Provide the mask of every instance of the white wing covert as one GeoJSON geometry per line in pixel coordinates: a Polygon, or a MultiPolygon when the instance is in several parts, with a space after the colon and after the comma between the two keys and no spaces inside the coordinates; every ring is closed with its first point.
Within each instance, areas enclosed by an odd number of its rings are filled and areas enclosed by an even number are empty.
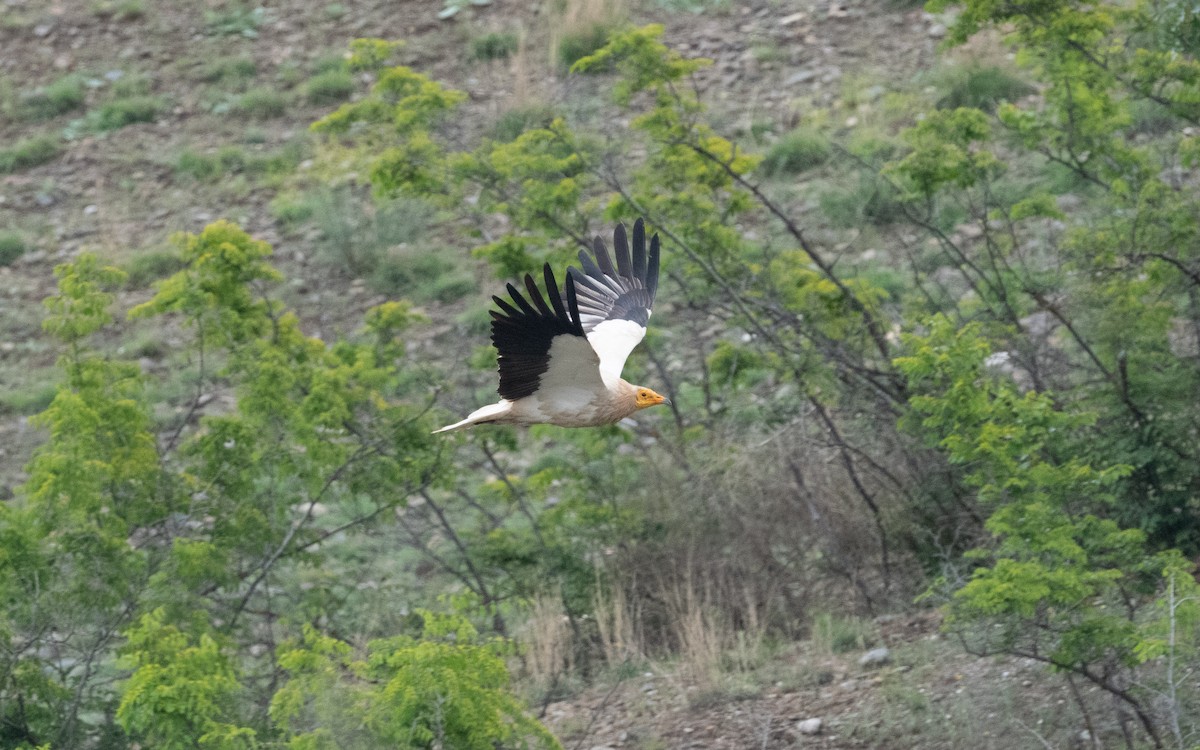
{"type": "Polygon", "coordinates": [[[625,362],[630,353],[644,337],[658,285],[660,249],[658,235],[653,235],[647,253],[644,223],[639,217],[634,226],[632,254],[624,225],[619,224],[614,231],[615,267],[603,241],[597,237],[593,244],[594,261],[585,251],[580,251],[579,258],[583,271],[573,267],[568,269],[569,279],[573,281],[578,305],[579,321],[588,341],[599,357],[600,374],[607,387],[613,387],[619,379],[625,362]]]}

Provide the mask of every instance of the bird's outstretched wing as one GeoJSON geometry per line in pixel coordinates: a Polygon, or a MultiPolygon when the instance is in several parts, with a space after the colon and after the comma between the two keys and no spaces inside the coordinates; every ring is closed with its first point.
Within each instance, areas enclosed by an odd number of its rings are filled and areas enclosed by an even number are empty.
{"type": "Polygon", "coordinates": [[[593,244],[594,261],[586,251],[580,251],[579,258],[583,271],[573,267],[568,269],[568,283],[574,282],[580,323],[590,344],[600,358],[599,370],[606,385],[612,385],[618,380],[628,355],[644,337],[658,285],[660,248],[657,233],[653,236],[647,253],[644,223],[640,218],[634,223],[632,255],[624,224],[618,224],[614,232],[615,267],[603,241],[597,237],[593,244]]]}
{"type": "Polygon", "coordinates": [[[524,280],[529,300],[511,283],[506,286],[512,299],[511,303],[497,296],[492,297],[501,311],[492,310],[492,341],[499,353],[499,393],[502,398],[514,400],[530,396],[544,386],[572,382],[588,383],[596,381],[599,359],[586,340],[580,317],[575,284],[569,276],[566,281],[565,295],[560,294],[552,269],[546,263],[543,273],[546,290],[545,298],[532,277],[527,274],[524,280]]]}

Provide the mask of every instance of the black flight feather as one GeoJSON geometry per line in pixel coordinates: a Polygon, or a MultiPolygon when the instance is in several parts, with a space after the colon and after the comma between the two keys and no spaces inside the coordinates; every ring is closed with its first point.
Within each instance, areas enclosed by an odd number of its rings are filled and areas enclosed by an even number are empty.
{"type": "Polygon", "coordinates": [[[506,285],[513,304],[497,296],[493,298],[500,310],[492,310],[492,340],[499,353],[500,397],[512,400],[523,398],[536,392],[542,375],[549,369],[549,353],[554,337],[561,335],[583,336],[574,284],[568,277],[566,288],[567,300],[565,306],[551,270],[548,264],[543,268],[543,277],[546,283],[545,298],[531,276],[527,274],[523,282],[532,305],[512,283],[506,285]]]}
{"type": "Polygon", "coordinates": [[[602,240],[595,238],[593,245],[594,260],[586,251],[580,251],[579,258],[582,270],[572,267],[568,269],[568,279],[575,283],[584,330],[589,332],[606,320],[629,320],[644,326],[648,321],[657,288],[659,273],[659,240],[657,234],[652,237],[650,251],[646,251],[644,222],[640,219],[634,224],[632,258],[630,251],[629,238],[623,225],[618,225],[614,231],[615,267],[602,240]]]}

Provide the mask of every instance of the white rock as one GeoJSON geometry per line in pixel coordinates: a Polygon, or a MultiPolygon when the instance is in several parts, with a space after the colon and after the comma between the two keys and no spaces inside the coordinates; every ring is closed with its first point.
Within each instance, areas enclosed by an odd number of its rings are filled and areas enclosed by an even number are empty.
{"type": "Polygon", "coordinates": [[[823,722],[822,718],[814,717],[797,722],[796,727],[796,731],[801,734],[808,735],[815,735],[821,732],[823,722]]]}
{"type": "Polygon", "coordinates": [[[887,647],[879,647],[866,652],[859,660],[860,666],[879,666],[887,663],[891,660],[890,651],[887,647]]]}

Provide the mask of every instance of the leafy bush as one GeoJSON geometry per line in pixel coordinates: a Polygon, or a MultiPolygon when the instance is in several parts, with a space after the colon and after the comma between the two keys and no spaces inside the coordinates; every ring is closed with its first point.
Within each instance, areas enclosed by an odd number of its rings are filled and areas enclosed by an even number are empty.
{"type": "MultiPolygon", "coordinates": [[[[419,241],[430,219],[427,207],[418,201],[406,200],[395,201],[373,208],[348,190],[322,190],[312,199],[313,215],[317,226],[321,233],[320,250],[326,261],[355,275],[371,276],[384,260],[390,248],[419,241]]],[[[385,271],[383,284],[386,288],[388,275],[385,271]]]]}
{"type": "Polygon", "coordinates": [[[144,18],[147,12],[145,0],[94,0],[91,5],[92,12],[101,17],[105,17],[124,22],[138,20],[144,18]]]}
{"type": "Polygon", "coordinates": [[[205,63],[201,69],[201,79],[210,83],[233,82],[245,81],[254,78],[257,74],[257,64],[253,59],[241,57],[221,57],[205,63]]]}
{"type": "Polygon", "coordinates": [[[594,22],[577,29],[568,30],[558,39],[556,52],[559,63],[565,68],[569,69],[578,61],[594,53],[606,45],[613,28],[610,24],[602,22],[594,22]]]}
{"type": "Polygon", "coordinates": [[[24,388],[10,388],[0,395],[0,414],[29,416],[38,413],[46,409],[52,401],[57,389],[57,384],[41,382],[24,388]]]}
{"type": "Polygon", "coordinates": [[[805,129],[796,129],[786,134],[775,143],[764,156],[761,168],[770,175],[791,174],[798,174],[821,165],[829,159],[831,151],[828,139],[816,132],[805,129]]]}
{"type": "Polygon", "coordinates": [[[305,85],[305,97],[313,104],[329,105],[343,100],[349,97],[354,91],[354,81],[350,71],[343,68],[324,71],[310,78],[305,85]]]}
{"type": "Polygon", "coordinates": [[[21,140],[9,147],[0,149],[0,174],[6,174],[30,168],[51,161],[59,156],[62,151],[62,145],[60,139],[49,135],[40,135],[21,140]]]}
{"type": "Polygon", "coordinates": [[[165,107],[164,101],[157,97],[146,95],[139,95],[126,98],[119,98],[105,103],[89,114],[87,119],[89,127],[98,132],[107,132],[138,123],[154,122],[165,107]]]}
{"type": "Polygon", "coordinates": [[[4,231],[0,233],[0,267],[9,266],[21,256],[27,252],[28,246],[25,240],[20,234],[10,231],[4,231]]]}
{"type": "Polygon", "coordinates": [[[211,35],[231,35],[254,39],[258,37],[258,29],[265,20],[266,12],[263,7],[248,7],[244,4],[239,2],[231,2],[221,9],[206,10],[204,15],[207,33],[211,35]]]}
{"type": "Polygon", "coordinates": [[[346,743],[417,750],[445,747],[479,750],[507,747],[562,749],[560,743],[538,723],[527,717],[519,703],[504,689],[509,677],[496,643],[480,642],[474,628],[462,617],[442,616],[423,610],[416,615],[423,621],[419,637],[403,635],[367,643],[366,653],[357,658],[349,644],[307,628],[303,642],[280,655],[280,664],[288,673],[288,680],[271,701],[271,718],[287,731],[293,747],[323,747],[336,736],[339,745],[346,743]]]}
{"type": "Polygon", "coordinates": [[[50,119],[82,108],[85,101],[85,89],[82,77],[75,75],[68,75],[60,78],[33,93],[21,98],[19,105],[21,111],[26,118],[41,120],[50,119]]]}
{"type": "Polygon", "coordinates": [[[193,639],[166,621],[165,611],[160,608],[144,615],[127,631],[124,662],[132,671],[116,713],[116,720],[131,737],[142,739],[152,746],[169,749],[199,746],[231,750],[256,747],[255,731],[236,722],[241,687],[233,660],[210,634],[193,639]]]}
{"type": "Polygon", "coordinates": [[[286,112],[288,101],[287,97],[276,89],[269,87],[256,87],[245,92],[234,102],[232,110],[240,115],[254,119],[264,120],[280,117],[286,112]]]}
{"type": "Polygon", "coordinates": [[[139,254],[125,264],[124,269],[126,276],[126,286],[133,289],[144,289],[154,282],[167,277],[181,270],[186,265],[178,253],[169,251],[152,251],[139,254]]]}
{"type": "Polygon", "coordinates": [[[833,189],[820,193],[819,200],[821,209],[826,218],[837,227],[848,228],[860,226],[865,223],[881,226],[903,220],[905,216],[902,197],[891,183],[865,173],[849,189],[833,189]]]}
{"type": "Polygon", "coordinates": [[[378,261],[370,277],[371,288],[385,295],[444,302],[456,301],[475,289],[474,279],[458,274],[456,265],[444,258],[445,250],[404,248],[385,253],[378,261]]]}
{"type": "Polygon", "coordinates": [[[515,34],[507,32],[491,32],[474,38],[470,42],[470,49],[472,58],[478,60],[493,60],[506,59],[518,50],[519,40],[515,34]]]}
{"type": "Polygon", "coordinates": [[[512,141],[528,130],[537,129],[543,129],[551,123],[555,116],[554,110],[547,106],[535,104],[509,110],[500,115],[492,127],[491,136],[500,141],[512,141]]]}
{"type": "Polygon", "coordinates": [[[992,113],[1001,102],[1015,101],[1037,91],[1033,86],[999,67],[983,67],[972,64],[962,69],[953,71],[946,92],[937,103],[938,107],[944,109],[955,109],[961,107],[971,107],[992,113]]]}
{"type": "Polygon", "coordinates": [[[271,201],[270,208],[276,219],[286,226],[295,226],[307,220],[313,216],[315,209],[313,202],[309,197],[289,192],[281,192],[271,201]]]}
{"type": "Polygon", "coordinates": [[[238,146],[223,146],[213,153],[203,154],[187,149],[180,154],[176,162],[176,172],[203,181],[211,181],[230,174],[238,174],[275,176],[290,173],[303,160],[303,148],[301,144],[294,142],[274,151],[249,150],[238,146]]]}

